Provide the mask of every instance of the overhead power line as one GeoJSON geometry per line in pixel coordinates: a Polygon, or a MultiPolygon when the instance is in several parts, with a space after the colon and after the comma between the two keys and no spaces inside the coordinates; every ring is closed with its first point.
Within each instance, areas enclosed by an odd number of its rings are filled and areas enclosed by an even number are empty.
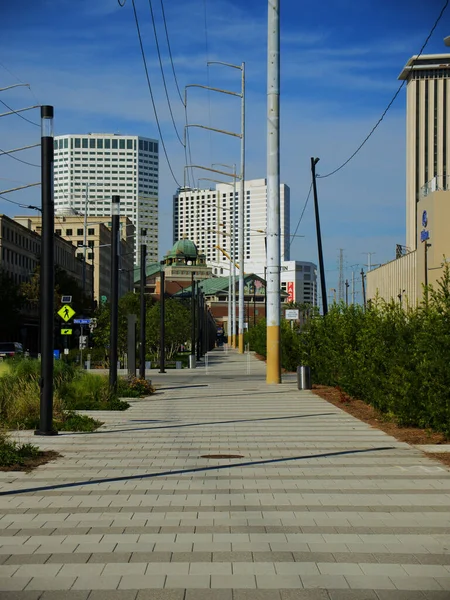
{"type": "MultiPolygon", "coordinates": [[[[359,152],[367,142],[381,123],[407,81],[403,80],[381,116],[368,134],[362,142],[349,158],[338,167],[326,175],[317,175],[317,178],[327,178],[333,175],[345,167],[359,152]]],[[[425,41],[416,57],[415,61],[421,56],[424,50],[433,34],[445,11],[449,4],[450,0],[446,0],[444,5],[441,10],[439,15],[436,20],[425,41]]],[[[414,62],[411,66],[411,69],[414,65],[414,62]]]]}
{"type": "Polygon", "coordinates": [[[184,146],[184,144],[179,134],[175,121],[172,109],[172,107],[168,91],[162,62],[160,49],[156,26],[153,8],[152,4],[152,0],[149,0],[149,5],[151,16],[154,34],[156,46],[163,84],[171,118],[176,134],[180,143],[184,146]]]}
{"type": "Polygon", "coordinates": [[[312,183],[311,183],[307,197],[301,214],[295,230],[293,234],[290,236],[291,238],[289,242],[289,249],[297,233],[299,227],[304,215],[307,206],[309,201],[312,189],[312,183]]]}
{"type": "Polygon", "coordinates": [[[31,209],[41,211],[41,208],[36,206],[23,204],[21,203],[16,202],[7,198],[2,195],[0,195],[0,199],[1,199],[7,202],[18,206],[25,209],[31,209]]]}
{"type": "Polygon", "coordinates": [[[162,14],[165,31],[169,55],[171,63],[172,69],[173,74],[178,94],[183,105],[185,104],[183,97],[181,93],[174,65],[170,41],[167,24],[165,13],[164,4],[163,0],[160,0],[162,14]]]}
{"type": "Polygon", "coordinates": [[[135,21],[139,41],[144,67],[150,96],[156,122],[160,138],[161,144],[163,148],[164,153],[171,175],[178,187],[181,187],[176,178],[172,167],[169,158],[162,133],[152,89],[145,54],[141,35],[138,17],[134,0],[132,0],[132,3],[135,21]]]}
{"type": "MultiPolygon", "coordinates": [[[[14,109],[6,103],[4,101],[0,100],[0,103],[10,110],[15,114],[21,118],[29,123],[34,125],[38,127],[40,127],[40,125],[23,116],[22,114],[14,109]]],[[[31,108],[37,108],[38,106],[34,107],[31,108]]]]}
{"type": "Polygon", "coordinates": [[[7,156],[22,163],[27,164],[27,165],[39,168],[41,166],[23,160],[17,157],[12,155],[12,152],[14,152],[17,150],[5,151],[0,148],[0,156],[6,155],[7,156]]]}

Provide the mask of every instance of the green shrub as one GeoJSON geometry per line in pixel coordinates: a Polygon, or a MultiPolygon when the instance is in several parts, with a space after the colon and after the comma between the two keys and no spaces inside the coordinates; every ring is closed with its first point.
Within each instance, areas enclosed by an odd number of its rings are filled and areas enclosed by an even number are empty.
{"type": "Polygon", "coordinates": [[[154,393],[154,389],[149,382],[144,379],[132,376],[125,379],[123,378],[119,378],[117,384],[117,392],[118,396],[133,398],[148,396],[154,393]]]}
{"type": "Polygon", "coordinates": [[[55,424],[57,431],[64,431],[90,432],[94,431],[104,423],[86,415],[82,415],[74,413],[66,413],[62,421],[56,421],[55,424]]]}
{"type": "Polygon", "coordinates": [[[39,457],[40,452],[38,448],[30,444],[22,444],[9,440],[5,432],[0,432],[0,467],[9,467],[15,465],[22,465],[29,459],[39,457]]]}

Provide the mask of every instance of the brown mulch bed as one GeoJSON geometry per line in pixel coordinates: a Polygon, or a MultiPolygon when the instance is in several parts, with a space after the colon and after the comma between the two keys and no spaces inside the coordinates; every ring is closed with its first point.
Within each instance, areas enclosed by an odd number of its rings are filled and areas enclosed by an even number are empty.
{"type": "MultiPolygon", "coordinates": [[[[398,440],[413,445],[428,445],[432,444],[441,445],[446,445],[450,444],[450,440],[446,438],[443,434],[424,429],[412,427],[402,427],[390,420],[378,410],[360,400],[351,398],[344,393],[341,389],[322,385],[313,385],[313,392],[323,399],[329,402],[362,421],[394,437],[398,440]]],[[[450,467],[450,453],[423,452],[430,458],[440,462],[450,467]]]]}
{"type": "Polygon", "coordinates": [[[7,466],[0,466],[0,471],[4,472],[8,472],[21,471],[29,472],[41,465],[43,465],[61,456],[58,452],[54,451],[41,451],[38,456],[24,460],[23,464],[18,464],[7,466]]]}
{"type": "Polygon", "coordinates": [[[450,444],[450,440],[446,439],[443,434],[424,429],[412,427],[402,427],[390,420],[378,410],[371,406],[360,400],[351,398],[338,388],[320,385],[313,385],[313,392],[322,398],[337,406],[360,420],[369,424],[383,431],[399,440],[413,445],[436,444],[450,444]]]}
{"type": "MultiPolygon", "coordinates": [[[[357,400],[346,395],[341,389],[330,387],[326,385],[313,385],[313,392],[322,398],[360,420],[387,433],[401,442],[414,445],[437,444],[448,445],[450,442],[443,434],[417,427],[401,427],[393,421],[389,421],[381,412],[361,400],[357,400]]],[[[438,461],[450,467],[450,452],[424,452],[428,457],[438,461]]]]}

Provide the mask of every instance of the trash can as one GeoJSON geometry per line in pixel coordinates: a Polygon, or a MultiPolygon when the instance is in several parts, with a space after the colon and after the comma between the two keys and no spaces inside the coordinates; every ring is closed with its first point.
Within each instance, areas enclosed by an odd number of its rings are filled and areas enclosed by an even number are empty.
{"type": "Polygon", "coordinates": [[[196,368],[196,356],[194,355],[189,355],[189,369],[193,369],[196,368]]]}
{"type": "Polygon", "coordinates": [[[311,380],[311,371],[309,366],[302,365],[297,367],[297,384],[299,390],[308,390],[312,389],[311,380]]]}

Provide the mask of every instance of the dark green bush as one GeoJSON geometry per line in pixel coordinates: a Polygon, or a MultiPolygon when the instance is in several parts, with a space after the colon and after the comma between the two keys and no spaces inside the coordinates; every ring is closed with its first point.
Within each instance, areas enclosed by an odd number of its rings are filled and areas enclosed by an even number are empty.
{"type": "MultiPolygon", "coordinates": [[[[365,309],[358,305],[346,306],[340,303],[331,306],[326,317],[313,317],[300,329],[292,331],[284,321],[281,327],[281,354],[283,367],[292,371],[299,363],[311,366],[313,383],[340,387],[343,391],[372,405],[404,426],[417,426],[441,432],[450,437],[450,271],[446,265],[443,277],[436,289],[429,289],[427,302],[416,308],[402,308],[399,303],[376,301],[365,309]]],[[[266,357],[265,321],[248,331],[247,339],[251,349],[266,357]]]]}

